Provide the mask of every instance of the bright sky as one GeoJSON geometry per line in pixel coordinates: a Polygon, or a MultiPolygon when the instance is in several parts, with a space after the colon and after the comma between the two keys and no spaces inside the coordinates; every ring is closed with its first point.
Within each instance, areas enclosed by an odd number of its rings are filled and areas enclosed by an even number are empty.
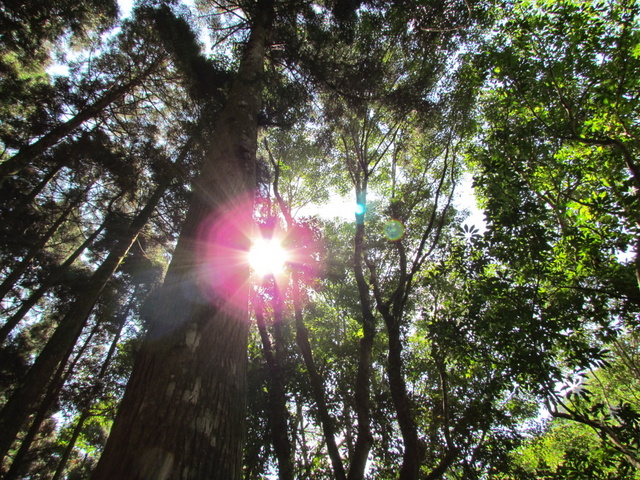
{"type": "Polygon", "coordinates": [[[129,16],[131,12],[133,0],[118,0],[118,3],[121,17],[125,18],[129,16]]]}

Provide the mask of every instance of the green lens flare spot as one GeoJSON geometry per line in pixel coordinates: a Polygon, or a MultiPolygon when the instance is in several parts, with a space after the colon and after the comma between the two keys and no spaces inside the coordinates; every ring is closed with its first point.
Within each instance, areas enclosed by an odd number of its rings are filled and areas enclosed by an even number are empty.
{"type": "Polygon", "coordinates": [[[365,213],[365,207],[363,204],[357,203],[355,207],[355,212],[357,215],[361,215],[365,213]]]}
{"type": "Polygon", "coordinates": [[[394,219],[387,221],[384,227],[384,233],[387,239],[391,241],[395,241],[401,239],[404,233],[404,227],[402,223],[398,220],[394,219]]]}

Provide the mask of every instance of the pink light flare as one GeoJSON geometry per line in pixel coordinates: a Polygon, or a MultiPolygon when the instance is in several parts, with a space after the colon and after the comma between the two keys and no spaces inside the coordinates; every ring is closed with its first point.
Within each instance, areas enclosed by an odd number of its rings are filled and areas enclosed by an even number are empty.
{"type": "Polygon", "coordinates": [[[253,198],[247,195],[220,209],[210,215],[200,226],[196,254],[200,289],[205,298],[214,303],[221,303],[228,307],[235,309],[246,310],[249,287],[249,267],[247,256],[251,243],[251,239],[255,230],[252,217],[253,198]]]}
{"type": "Polygon", "coordinates": [[[247,310],[247,301],[251,282],[264,286],[269,277],[278,282],[279,288],[284,292],[290,282],[291,272],[295,269],[302,290],[316,287],[323,253],[319,227],[311,220],[300,220],[287,231],[275,223],[257,225],[252,214],[254,206],[253,198],[246,196],[212,213],[200,226],[195,256],[198,266],[198,283],[202,294],[208,301],[243,312],[247,310]],[[286,253],[285,267],[274,275],[251,274],[249,251],[257,238],[274,241],[280,244],[286,253]]]}

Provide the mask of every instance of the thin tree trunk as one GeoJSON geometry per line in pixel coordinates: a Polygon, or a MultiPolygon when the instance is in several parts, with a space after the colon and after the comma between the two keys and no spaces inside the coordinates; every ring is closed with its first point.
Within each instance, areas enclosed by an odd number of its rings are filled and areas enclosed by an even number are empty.
{"type": "MultiPolygon", "coordinates": [[[[333,422],[326,403],[324,383],[316,368],[306,326],[304,324],[299,290],[300,286],[298,274],[294,268],[292,272],[292,291],[296,332],[296,342],[301,353],[310,379],[312,390],[329,455],[336,480],[346,480],[346,472],[335,439],[333,422]]],[[[278,164],[273,157],[266,141],[265,146],[269,154],[271,162],[275,170],[275,177],[273,186],[276,199],[287,224],[287,228],[291,230],[294,226],[293,218],[289,207],[285,203],[279,192],[278,186],[280,169],[278,164]]]]}
{"type": "Polygon", "coordinates": [[[264,305],[261,299],[256,298],[255,312],[258,326],[263,346],[263,351],[269,372],[269,416],[272,441],[278,465],[279,480],[294,480],[294,473],[292,455],[292,449],[288,434],[288,413],[286,405],[285,386],[283,371],[283,351],[282,347],[283,339],[282,325],[283,319],[283,304],[281,296],[276,286],[276,291],[273,304],[274,316],[274,327],[275,351],[269,336],[264,317],[264,305]]]}
{"type": "Polygon", "coordinates": [[[248,310],[248,286],[249,268],[245,258],[249,245],[255,183],[258,118],[262,103],[263,72],[267,41],[273,18],[273,2],[264,0],[256,4],[257,11],[236,78],[212,135],[213,140],[203,170],[195,184],[190,207],[163,286],[149,307],[150,328],[142,345],[109,439],[93,478],[99,480],[159,479],[166,480],[184,479],[239,480],[242,476],[242,456],[245,432],[247,347],[249,327],[248,310]]]}
{"type": "Polygon", "coordinates": [[[306,478],[307,480],[311,479],[311,464],[308,453],[309,449],[306,441],[304,417],[304,414],[300,400],[301,399],[296,399],[297,414],[299,419],[300,427],[300,445],[302,460],[305,476],[302,478],[306,478]]]}
{"type": "Polygon", "coordinates": [[[159,58],[137,76],[119,86],[108,90],[94,103],[82,109],[70,119],[54,128],[48,133],[33,143],[24,147],[12,157],[0,164],[0,185],[9,177],[17,174],[37,157],[72,133],[86,121],[96,117],[110,105],[120,99],[143,81],[160,63],[159,58]]]}
{"type": "Polygon", "coordinates": [[[391,394],[404,444],[403,463],[401,468],[399,480],[417,480],[424,453],[419,441],[417,429],[402,370],[403,365],[402,358],[402,345],[399,321],[387,314],[385,318],[388,335],[388,347],[389,345],[387,372],[391,394]]]}
{"type": "MultiPolygon", "coordinates": [[[[132,293],[129,301],[125,309],[120,315],[118,324],[118,328],[111,343],[109,350],[98,374],[96,383],[94,385],[91,397],[95,396],[99,390],[100,381],[104,378],[110,366],[123,330],[137,296],[137,286],[132,293]]],[[[66,466],[79,436],[82,431],[84,424],[91,416],[91,405],[87,405],[83,410],[75,426],[71,437],[61,457],[55,472],[51,480],[60,480],[66,468],[66,466]]]]}
{"type": "MultiPolygon", "coordinates": [[[[43,422],[47,417],[54,402],[58,395],[60,390],[57,386],[50,388],[35,416],[24,438],[21,440],[20,447],[12,460],[11,465],[9,469],[2,480],[16,480],[23,473],[24,461],[30,448],[38,433],[43,422]]],[[[54,376],[54,382],[61,378],[66,365],[60,365],[54,376]]]]}
{"type": "MultiPolygon", "coordinates": [[[[371,417],[370,412],[370,391],[371,361],[373,345],[376,333],[375,320],[371,303],[370,290],[363,273],[363,246],[365,229],[364,218],[364,213],[356,215],[356,230],[354,240],[354,271],[359,294],[362,319],[363,336],[360,341],[359,348],[358,368],[355,385],[355,405],[358,422],[358,433],[350,465],[348,480],[363,480],[368,456],[373,440],[370,428],[371,417]]],[[[366,197],[364,192],[359,192],[358,204],[366,206],[366,197]]]]}
{"type": "Polygon", "coordinates": [[[26,207],[32,203],[35,199],[62,168],[64,164],[58,163],[48,171],[42,179],[24,198],[20,199],[20,203],[16,207],[9,215],[14,218],[26,209],[26,207]]]}
{"type": "Polygon", "coordinates": [[[55,472],[51,480],[60,480],[65,470],[74,448],[86,421],[91,417],[90,409],[83,410],[78,420],[70,438],[61,457],[55,472]]]}
{"type": "Polygon", "coordinates": [[[53,377],[47,392],[44,397],[25,436],[22,440],[18,451],[12,461],[10,469],[2,480],[13,480],[18,478],[22,471],[24,466],[23,464],[30,447],[39,431],[42,423],[48,416],[65,383],[74,371],[75,367],[93,338],[98,329],[96,325],[71,363],[67,368],[66,362],[61,363],[53,377]]]}
{"type": "MultiPolygon", "coordinates": [[[[0,329],[0,346],[4,343],[11,332],[31,309],[43,296],[51,287],[55,285],[68,270],[78,257],[88,248],[104,229],[106,225],[106,217],[102,224],[60,265],[54,268],[50,275],[46,277],[37,290],[31,293],[27,299],[22,302],[19,308],[5,323],[0,329]]],[[[110,212],[112,206],[121,195],[121,193],[111,200],[107,212],[107,216],[110,212]]]]}
{"type": "Polygon", "coordinates": [[[325,390],[323,381],[315,366],[315,364],[307,330],[303,320],[299,288],[299,279],[295,269],[292,275],[293,281],[293,294],[294,310],[296,329],[296,341],[303,357],[310,381],[319,419],[321,424],[327,446],[328,453],[331,461],[335,476],[337,480],[346,480],[346,474],[342,460],[335,439],[333,422],[326,403],[325,396],[325,390]]]}
{"type": "Polygon", "coordinates": [[[64,317],[29,371],[23,382],[16,390],[0,413],[0,459],[4,458],[29,414],[33,412],[50,382],[50,378],[60,363],[65,363],[102,291],[155,209],[170,182],[168,177],[155,190],[145,206],[138,214],[102,264],[97,269],[92,276],[83,295],[79,296],[64,317]]]}
{"type": "Polygon", "coordinates": [[[0,303],[6,295],[14,286],[31,264],[31,262],[42,250],[57,231],[61,225],[65,222],[73,210],[80,202],[83,196],[88,190],[87,188],[76,200],[69,204],[63,212],[35,244],[30,249],[24,257],[11,271],[0,285],[0,303]]]}
{"type": "Polygon", "coordinates": [[[93,232],[76,250],[43,281],[38,289],[30,294],[28,298],[21,303],[20,307],[5,323],[0,329],[0,346],[4,343],[11,332],[31,309],[42,297],[62,276],[70,267],[74,262],[88,247],[94,241],[104,228],[104,222],[100,227],[93,232]]]}

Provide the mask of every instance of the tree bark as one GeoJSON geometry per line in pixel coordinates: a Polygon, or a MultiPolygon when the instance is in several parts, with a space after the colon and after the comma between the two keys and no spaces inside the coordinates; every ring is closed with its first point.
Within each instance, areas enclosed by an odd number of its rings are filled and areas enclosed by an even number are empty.
{"type": "Polygon", "coordinates": [[[67,368],[66,360],[60,364],[52,378],[50,384],[44,397],[25,436],[21,442],[20,447],[12,461],[10,469],[3,478],[3,480],[12,480],[17,479],[24,469],[24,462],[31,445],[35,439],[40,430],[42,423],[51,412],[57,398],[64,385],[73,372],[78,362],[83,355],[93,338],[98,329],[96,324],[86,339],[83,345],[77,353],[74,359],[67,368]]]}
{"type": "MultiPolygon", "coordinates": [[[[373,440],[370,428],[371,417],[370,410],[370,393],[371,359],[374,339],[376,334],[375,319],[371,303],[369,286],[365,279],[363,270],[364,258],[363,246],[365,230],[364,213],[356,214],[356,230],[354,238],[354,272],[358,289],[362,319],[363,336],[360,341],[358,363],[358,368],[355,385],[355,407],[358,420],[357,437],[350,465],[348,480],[363,480],[368,456],[373,440]]],[[[366,186],[364,191],[358,191],[357,203],[366,208],[366,186]]]]}
{"type": "Polygon", "coordinates": [[[333,422],[325,398],[325,390],[322,378],[316,369],[307,329],[303,322],[302,311],[299,288],[299,279],[295,269],[292,274],[294,311],[296,328],[296,342],[301,352],[310,381],[315,402],[327,447],[328,452],[334,472],[336,480],[346,480],[346,474],[340,453],[335,440],[333,422]]]}
{"type": "Polygon", "coordinates": [[[273,2],[263,1],[258,3],[250,36],[226,105],[218,118],[206,163],[195,185],[190,207],[163,286],[149,305],[148,314],[150,325],[105,449],[94,475],[95,480],[168,480],[181,479],[238,480],[242,477],[242,456],[245,432],[247,347],[249,326],[248,313],[248,267],[246,253],[250,244],[249,231],[252,221],[252,204],[255,185],[257,130],[262,97],[263,73],[267,39],[273,17],[273,2]]]}
{"type": "Polygon", "coordinates": [[[403,463],[401,468],[399,480],[417,480],[424,454],[420,444],[416,425],[402,370],[403,365],[401,353],[402,345],[399,322],[390,316],[386,316],[385,320],[387,328],[389,349],[387,371],[391,394],[404,444],[403,463]]]}
{"type": "Polygon", "coordinates": [[[25,435],[21,440],[20,447],[13,458],[9,469],[6,474],[1,478],[4,480],[14,480],[18,479],[20,475],[24,473],[25,465],[25,460],[32,444],[40,430],[42,423],[50,413],[50,409],[58,395],[60,390],[59,379],[63,376],[65,365],[60,365],[57,372],[54,374],[54,378],[52,382],[56,384],[51,386],[40,407],[34,416],[33,420],[25,435]]]}
{"type": "MultiPolygon", "coordinates": [[[[292,270],[292,292],[296,332],[296,342],[301,353],[310,379],[312,390],[324,436],[336,480],[346,480],[346,472],[335,440],[333,422],[326,403],[324,383],[316,368],[306,326],[304,324],[299,290],[300,286],[299,276],[294,266],[292,270]]],[[[265,146],[269,154],[271,163],[274,167],[275,175],[273,186],[275,196],[288,228],[290,230],[294,227],[294,223],[290,208],[284,201],[279,192],[279,182],[280,168],[270,151],[268,145],[265,140],[265,146]]]]}
{"type": "MultiPolygon", "coordinates": [[[[92,398],[99,392],[101,381],[107,373],[116,350],[124,327],[131,311],[137,295],[137,288],[136,286],[124,311],[119,314],[118,321],[118,328],[111,343],[109,350],[97,376],[97,380],[93,387],[93,393],[92,398]]],[[[51,480],[58,480],[62,477],[69,459],[86,421],[91,417],[91,404],[88,404],[82,411],[74,429],[71,437],[61,457],[55,472],[51,480]]]]}

